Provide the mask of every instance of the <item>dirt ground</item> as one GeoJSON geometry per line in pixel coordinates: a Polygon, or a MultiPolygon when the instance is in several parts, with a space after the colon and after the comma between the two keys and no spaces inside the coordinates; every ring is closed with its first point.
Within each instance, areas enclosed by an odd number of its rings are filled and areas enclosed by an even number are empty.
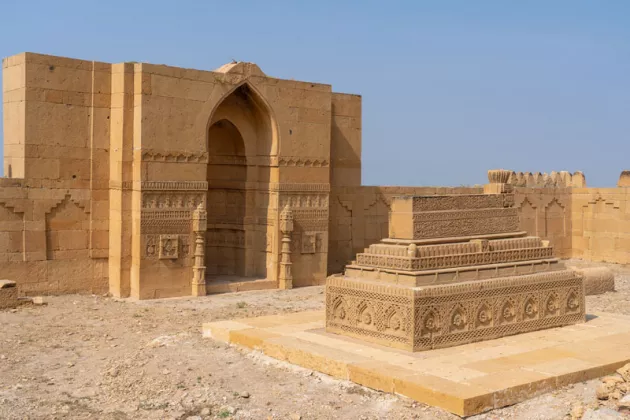
{"type": "MultiPolygon", "coordinates": [[[[208,321],[319,309],[324,307],[324,287],[310,287],[286,291],[246,292],[205,297],[148,301],[117,300],[105,297],[73,295],[47,298],[47,306],[22,305],[18,310],[0,311],[0,419],[203,419],[226,418],[249,419],[454,419],[458,418],[440,409],[423,405],[406,398],[374,391],[223,344],[201,337],[201,325],[208,321]]],[[[596,405],[595,388],[599,381],[588,381],[506,408],[474,417],[478,419],[565,419],[575,401],[596,405]]],[[[630,314],[630,267],[607,265],[615,271],[617,292],[587,298],[587,310],[630,314]]]]}

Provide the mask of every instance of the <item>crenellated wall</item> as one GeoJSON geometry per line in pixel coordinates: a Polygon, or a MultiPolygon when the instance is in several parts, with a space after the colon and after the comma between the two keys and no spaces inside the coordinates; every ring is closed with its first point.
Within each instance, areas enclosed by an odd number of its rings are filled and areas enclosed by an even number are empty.
{"type": "MultiPolygon", "coordinates": [[[[551,241],[559,256],[570,258],[578,258],[595,261],[619,263],[625,264],[630,262],[630,185],[627,171],[622,171],[617,188],[589,188],[585,186],[584,175],[580,173],[572,174],[573,181],[577,176],[579,186],[570,187],[566,186],[550,187],[548,182],[541,182],[539,186],[515,187],[515,204],[519,209],[522,228],[531,234],[540,236],[551,241]]],[[[539,176],[538,179],[549,178],[539,176]]]]}
{"type": "Polygon", "coordinates": [[[535,173],[527,172],[514,172],[513,171],[507,182],[515,187],[533,187],[540,188],[544,187],[551,188],[574,187],[586,187],[586,181],[583,173],[578,171],[572,174],[566,171],[557,172],[553,171],[548,174],[539,172],[535,173]]]}

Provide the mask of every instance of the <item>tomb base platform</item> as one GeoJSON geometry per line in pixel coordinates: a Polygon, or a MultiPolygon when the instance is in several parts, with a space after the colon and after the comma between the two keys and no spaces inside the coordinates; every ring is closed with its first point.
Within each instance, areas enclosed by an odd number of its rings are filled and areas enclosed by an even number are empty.
{"type": "Polygon", "coordinates": [[[538,272],[517,276],[428,286],[414,287],[340,275],[328,277],[326,288],[326,331],[353,337],[379,344],[409,351],[420,351],[453,346],[538,330],[584,322],[585,316],[584,288],[581,275],[571,270],[564,269],[556,271],[538,272]]]}
{"type": "Polygon", "coordinates": [[[566,386],[607,375],[630,361],[630,316],[601,313],[589,315],[584,323],[532,332],[453,347],[413,353],[369,342],[365,340],[326,332],[324,310],[214,322],[202,325],[204,336],[260,351],[270,357],[381,391],[402,395],[423,403],[439,407],[460,416],[468,416],[511,405],[566,386]]]}

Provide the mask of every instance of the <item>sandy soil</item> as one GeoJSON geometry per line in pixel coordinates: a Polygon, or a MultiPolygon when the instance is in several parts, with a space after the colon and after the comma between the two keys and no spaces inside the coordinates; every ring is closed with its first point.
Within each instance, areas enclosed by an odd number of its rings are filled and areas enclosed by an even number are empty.
{"type": "MultiPolygon", "coordinates": [[[[203,322],[323,308],[323,287],[312,287],[286,291],[266,291],[219,295],[207,297],[135,302],[98,296],[71,296],[50,297],[46,306],[25,305],[16,310],[0,311],[0,419],[207,419],[214,418],[269,419],[454,419],[458,417],[439,409],[416,403],[409,399],[377,392],[300,368],[203,338],[200,331],[203,322]]],[[[595,390],[598,381],[589,381],[510,407],[474,417],[478,419],[565,419],[575,401],[596,405],[595,390]]],[[[616,273],[617,292],[587,298],[588,310],[630,314],[630,268],[609,264],[616,273]]]]}

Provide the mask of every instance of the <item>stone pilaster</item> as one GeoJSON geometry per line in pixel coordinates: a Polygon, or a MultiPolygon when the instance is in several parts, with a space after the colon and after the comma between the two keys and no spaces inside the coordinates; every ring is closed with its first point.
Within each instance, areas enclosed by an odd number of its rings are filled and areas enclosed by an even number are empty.
{"type": "Polygon", "coordinates": [[[293,230],[293,215],[291,209],[286,205],[280,216],[280,230],[282,234],[281,247],[281,255],[279,279],[279,289],[292,289],[291,256],[291,234],[293,230]]]}
{"type": "Polygon", "coordinates": [[[195,237],[194,260],[192,286],[192,296],[202,296],[206,295],[206,289],[205,270],[206,272],[204,251],[205,247],[205,236],[207,228],[207,212],[204,210],[202,204],[193,212],[192,229],[195,237]]]}

